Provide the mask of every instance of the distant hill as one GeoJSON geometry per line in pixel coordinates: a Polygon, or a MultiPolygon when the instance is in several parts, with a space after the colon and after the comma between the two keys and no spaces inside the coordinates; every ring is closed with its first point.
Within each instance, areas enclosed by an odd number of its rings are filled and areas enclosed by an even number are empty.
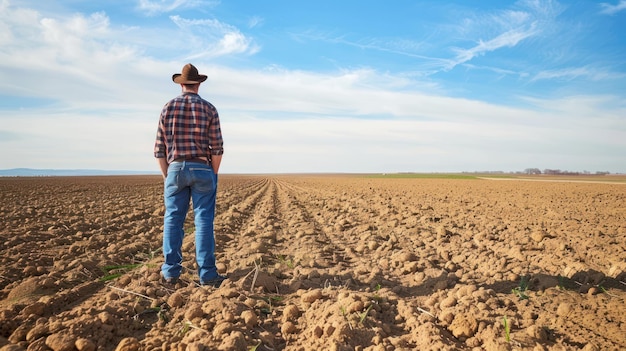
{"type": "Polygon", "coordinates": [[[102,170],[80,169],[42,169],[20,168],[10,169],[0,170],[0,177],[11,177],[20,176],[24,177],[37,176],[85,176],[108,175],[147,175],[158,174],[158,171],[139,171],[117,170],[102,170]]]}

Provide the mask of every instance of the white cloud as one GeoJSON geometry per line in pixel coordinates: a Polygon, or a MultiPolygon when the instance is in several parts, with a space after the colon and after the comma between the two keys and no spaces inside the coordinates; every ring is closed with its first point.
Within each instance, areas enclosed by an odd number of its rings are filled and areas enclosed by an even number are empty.
{"type": "MultiPolygon", "coordinates": [[[[198,63],[201,72],[210,76],[199,92],[218,107],[222,120],[226,151],[223,166],[224,173],[279,172],[352,172],[518,170],[531,167],[581,170],[578,164],[554,162],[554,154],[567,155],[575,145],[582,158],[609,157],[614,161],[614,173],[625,157],[614,152],[626,148],[626,122],[619,117],[625,113],[625,107],[619,98],[576,97],[561,101],[533,100],[533,109],[512,108],[472,100],[425,94],[417,91],[397,91],[374,87],[368,82],[394,79],[387,75],[383,77],[373,71],[347,71],[340,74],[318,74],[285,70],[245,71],[198,63]]],[[[174,96],[178,89],[163,76],[162,83],[133,81],[135,105],[128,105],[129,111],[102,111],[86,114],[80,110],[49,112],[32,109],[12,112],[3,118],[3,132],[26,139],[2,140],[3,148],[20,151],[1,156],[4,167],[34,167],[23,160],[37,161],[36,167],[158,170],[151,154],[158,114],[164,101],[147,95],[146,91],[156,89],[174,96]],[[44,149],[55,158],[37,154],[44,149]],[[97,155],[83,159],[78,149],[85,155],[97,155]]],[[[84,106],[98,103],[99,95],[85,96],[84,106]]],[[[71,96],[67,96],[67,104],[73,104],[71,96]]],[[[120,100],[125,92],[118,92],[120,100]]]]}
{"type": "Polygon", "coordinates": [[[182,30],[189,34],[189,38],[184,41],[188,48],[193,48],[193,52],[189,54],[188,59],[209,58],[232,54],[255,54],[259,49],[252,39],[247,37],[243,34],[235,27],[214,19],[207,19],[195,20],[182,18],[179,16],[171,16],[170,19],[182,30]]]}
{"type": "Polygon", "coordinates": [[[58,20],[50,18],[44,18],[40,21],[43,38],[45,43],[48,48],[54,48],[58,58],[65,60],[70,60],[83,57],[95,51],[106,52],[116,51],[117,47],[110,50],[106,47],[107,41],[106,39],[109,34],[109,18],[103,13],[94,13],[87,17],[80,15],[75,15],[68,19],[62,22],[58,20]]]}
{"type": "Polygon", "coordinates": [[[180,9],[196,8],[203,7],[212,7],[217,5],[220,1],[194,0],[138,0],[138,9],[145,12],[149,15],[160,13],[165,13],[180,9]]]}
{"type": "MultiPolygon", "coordinates": [[[[605,98],[602,103],[590,98],[576,97],[577,104],[572,106],[571,101],[532,101],[538,108],[526,109],[506,107],[471,100],[424,94],[417,91],[396,91],[373,87],[369,82],[382,79],[376,72],[358,70],[335,75],[323,75],[301,72],[275,70],[267,72],[233,70],[223,67],[214,67],[208,71],[211,80],[200,93],[212,98],[220,110],[226,141],[225,169],[235,172],[245,172],[248,166],[259,172],[313,172],[348,171],[371,172],[394,171],[451,171],[485,169],[495,162],[508,170],[521,170],[536,163],[542,168],[579,169],[572,164],[551,164],[549,159],[556,153],[566,154],[571,147],[589,142],[599,146],[580,152],[585,155],[610,150],[609,145],[626,145],[625,123],[616,117],[621,111],[614,106],[620,103],[618,98],[605,98]],[[325,164],[312,164],[308,160],[322,160],[325,164]],[[576,107],[557,110],[560,105],[576,107]],[[386,160],[384,166],[374,160],[386,160]]],[[[613,153],[612,157],[624,158],[613,153]]]]}
{"type": "Polygon", "coordinates": [[[17,151],[3,155],[0,162],[3,168],[23,167],[32,168],[40,168],[75,169],[80,168],[117,170],[122,169],[155,169],[156,163],[151,158],[152,145],[156,131],[156,124],[144,119],[138,119],[135,113],[115,114],[85,114],[78,111],[58,111],[30,109],[14,112],[2,118],[3,123],[11,124],[1,128],[17,137],[0,141],[2,147],[17,151]]]}
{"type": "MultiPolygon", "coordinates": [[[[254,171],[271,173],[290,172],[383,172],[406,171],[426,172],[434,170],[448,172],[470,170],[494,170],[517,171],[528,167],[553,168],[580,170],[580,164],[561,161],[573,148],[582,157],[589,159],[603,157],[625,160],[616,151],[616,147],[626,147],[624,123],[620,122],[621,130],[609,130],[598,120],[593,128],[584,129],[568,127],[580,121],[573,117],[554,118],[549,115],[528,110],[518,112],[538,121],[534,124],[511,124],[506,120],[498,120],[498,107],[484,106],[487,116],[481,119],[477,118],[460,119],[453,121],[435,120],[365,120],[357,118],[315,118],[292,120],[245,120],[233,121],[225,120],[223,129],[227,136],[225,166],[230,171],[245,172],[243,165],[253,166],[254,171]]],[[[620,165],[613,165],[612,172],[619,170],[620,165]]]]}
{"type": "Polygon", "coordinates": [[[602,14],[613,15],[624,10],[626,10],[626,0],[620,0],[618,4],[614,5],[612,5],[608,3],[601,3],[600,5],[602,9],[600,12],[602,14]]]}
{"type": "Polygon", "coordinates": [[[103,11],[85,15],[79,13],[56,17],[46,16],[36,11],[10,6],[5,0],[0,17],[0,27],[5,26],[7,30],[0,33],[0,94],[48,99],[65,109],[87,108],[93,110],[109,108],[124,110],[143,104],[142,99],[137,98],[137,86],[146,83],[146,89],[140,94],[153,101],[162,101],[168,93],[151,88],[169,81],[168,76],[179,70],[184,59],[170,62],[166,60],[157,61],[143,52],[152,49],[159,52],[162,60],[176,55],[188,58],[212,57],[242,53],[249,54],[256,50],[251,40],[242,35],[236,28],[217,21],[187,21],[180,18],[178,22],[184,28],[183,32],[143,29],[128,27],[112,27],[108,16],[103,11]],[[198,45],[189,47],[187,42],[177,38],[187,36],[188,31],[194,32],[198,45]],[[184,47],[169,47],[173,43],[184,43],[184,47]],[[151,40],[154,35],[159,40],[151,40]]]}
{"type": "MultiPolygon", "coordinates": [[[[155,66],[154,62],[144,56],[133,46],[118,39],[125,36],[122,31],[112,28],[108,17],[100,12],[89,15],[73,14],[63,18],[46,17],[35,11],[9,7],[0,14],[0,23],[9,23],[11,29],[0,49],[0,94],[12,96],[26,96],[36,99],[50,100],[60,108],[69,109],[85,106],[89,109],[109,108],[122,109],[128,108],[126,104],[135,105],[137,100],[132,97],[135,89],[129,81],[151,80],[150,73],[146,71],[155,66]]],[[[145,95],[155,95],[149,91],[145,95]]]]}

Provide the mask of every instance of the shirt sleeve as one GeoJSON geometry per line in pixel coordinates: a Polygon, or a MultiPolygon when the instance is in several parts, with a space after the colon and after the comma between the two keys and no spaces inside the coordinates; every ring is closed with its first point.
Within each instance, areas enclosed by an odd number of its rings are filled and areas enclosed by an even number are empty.
{"type": "Polygon", "coordinates": [[[165,132],[164,125],[164,114],[167,108],[164,108],[160,115],[158,128],[157,129],[156,138],[154,146],[154,158],[165,158],[166,156],[165,132]]]}
{"type": "Polygon", "coordinates": [[[211,155],[222,155],[224,152],[222,135],[219,114],[215,108],[213,112],[213,117],[209,129],[209,141],[210,139],[209,151],[211,155]]]}

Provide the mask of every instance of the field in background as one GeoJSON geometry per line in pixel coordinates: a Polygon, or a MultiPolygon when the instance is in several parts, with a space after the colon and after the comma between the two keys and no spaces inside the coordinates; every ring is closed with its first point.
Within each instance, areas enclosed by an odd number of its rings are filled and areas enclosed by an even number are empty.
{"type": "Polygon", "coordinates": [[[0,178],[0,214],[2,218],[0,280],[0,345],[15,344],[28,348],[115,350],[119,344],[150,350],[297,350],[320,349],[343,350],[496,350],[519,349],[554,350],[613,350],[626,348],[626,272],[626,177],[610,176],[571,177],[535,176],[528,181],[494,175],[389,174],[385,175],[224,175],[220,177],[216,223],[218,268],[230,277],[220,289],[196,286],[192,220],[188,220],[184,251],[184,275],[175,287],[160,282],[162,215],[162,179],[158,176],[0,178]]]}
{"type": "Polygon", "coordinates": [[[383,173],[381,174],[371,174],[363,176],[374,178],[404,179],[504,179],[521,180],[562,181],[598,182],[599,183],[626,183],[626,175],[563,175],[534,175],[510,173],[383,173]]]}

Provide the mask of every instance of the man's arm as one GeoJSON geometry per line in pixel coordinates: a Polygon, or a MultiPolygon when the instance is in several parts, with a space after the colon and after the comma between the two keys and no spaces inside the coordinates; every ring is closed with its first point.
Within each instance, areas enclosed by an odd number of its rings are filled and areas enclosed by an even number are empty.
{"type": "Polygon", "coordinates": [[[168,167],[167,158],[163,157],[164,158],[157,158],[158,163],[163,177],[165,179],[167,176],[167,171],[168,167]]]}
{"type": "Polygon", "coordinates": [[[218,174],[222,158],[222,155],[211,155],[211,163],[213,170],[215,174],[218,174]]]}

